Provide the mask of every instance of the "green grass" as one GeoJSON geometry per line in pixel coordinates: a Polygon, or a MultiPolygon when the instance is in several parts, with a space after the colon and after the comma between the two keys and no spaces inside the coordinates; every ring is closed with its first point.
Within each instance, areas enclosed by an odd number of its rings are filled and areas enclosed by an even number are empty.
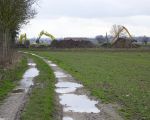
{"type": "Polygon", "coordinates": [[[21,80],[22,76],[27,68],[27,60],[24,56],[21,61],[20,59],[20,62],[15,65],[11,68],[7,69],[0,69],[0,102],[2,102],[6,96],[7,96],[9,92],[11,92],[14,87],[16,86],[18,81],[21,80]]]}
{"type": "Polygon", "coordinates": [[[123,108],[119,112],[126,118],[124,119],[137,120],[146,120],[150,119],[150,103],[149,105],[150,97],[150,53],[148,52],[110,52],[82,51],[83,52],[78,51],[66,52],[68,51],[62,52],[51,52],[45,51],[47,52],[35,52],[42,56],[44,56],[48,58],[66,70],[83,83],[91,92],[91,94],[99,98],[104,102],[109,103],[116,103],[120,104],[123,108]]]}
{"type": "Polygon", "coordinates": [[[32,93],[29,98],[29,100],[27,104],[23,113],[22,112],[21,120],[51,120],[55,117],[54,114],[56,113],[55,102],[55,96],[54,89],[55,79],[52,71],[48,65],[42,60],[39,58],[32,56],[28,56],[31,58],[37,63],[38,70],[40,71],[40,75],[39,76],[35,78],[35,84],[38,84],[33,88],[32,93]]]}

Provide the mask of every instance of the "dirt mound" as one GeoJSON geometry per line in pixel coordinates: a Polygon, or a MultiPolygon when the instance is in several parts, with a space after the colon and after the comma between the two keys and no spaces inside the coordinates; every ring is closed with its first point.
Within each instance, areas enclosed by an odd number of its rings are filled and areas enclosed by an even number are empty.
{"type": "Polygon", "coordinates": [[[113,43],[112,47],[115,48],[135,48],[140,47],[135,43],[136,41],[137,40],[132,40],[127,38],[119,38],[113,43]]]}
{"type": "Polygon", "coordinates": [[[67,40],[58,41],[54,40],[56,41],[52,41],[51,46],[53,48],[91,48],[95,46],[89,41],[81,41],[67,40]]]}

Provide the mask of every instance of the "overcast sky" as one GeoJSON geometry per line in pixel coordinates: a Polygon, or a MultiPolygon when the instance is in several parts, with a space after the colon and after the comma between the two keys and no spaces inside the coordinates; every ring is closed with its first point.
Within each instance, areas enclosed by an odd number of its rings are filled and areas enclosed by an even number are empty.
{"type": "Polygon", "coordinates": [[[57,37],[78,37],[76,36],[85,37],[95,37],[95,36],[100,34],[105,35],[107,31],[109,33],[111,28],[113,24],[117,24],[126,26],[129,30],[132,35],[134,36],[138,36],[145,35],[150,36],[150,0],[39,0],[37,8],[36,8],[38,12],[37,16],[32,20],[31,19],[30,23],[22,28],[21,33],[22,33],[26,32],[28,37],[37,37],[37,36],[41,30],[45,30],[57,37]]]}

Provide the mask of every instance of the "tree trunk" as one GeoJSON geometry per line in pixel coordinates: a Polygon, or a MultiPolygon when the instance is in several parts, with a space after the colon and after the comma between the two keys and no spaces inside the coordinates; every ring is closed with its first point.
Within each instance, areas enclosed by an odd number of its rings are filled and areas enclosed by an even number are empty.
{"type": "Polygon", "coordinates": [[[12,53],[10,45],[11,41],[11,34],[9,30],[8,29],[4,29],[0,28],[0,64],[3,68],[7,63],[8,65],[11,61],[11,58],[13,54],[12,53]]]}

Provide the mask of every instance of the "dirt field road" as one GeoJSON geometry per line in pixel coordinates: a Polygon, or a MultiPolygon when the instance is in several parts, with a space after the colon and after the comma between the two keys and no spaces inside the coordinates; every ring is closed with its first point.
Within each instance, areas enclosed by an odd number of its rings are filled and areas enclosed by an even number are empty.
{"type": "Polygon", "coordinates": [[[45,61],[47,62],[54,72],[55,76],[57,80],[56,87],[55,91],[58,96],[59,100],[58,100],[61,105],[63,109],[63,120],[122,120],[122,119],[118,114],[116,111],[116,105],[108,104],[103,104],[99,101],[94,98],[95,97],[90,96],[90,92],[87,91],[82,84],[78,83],[77,82],[72,76],[62,69],[55,64],[50,61],[46,60],[45,61]]]}

